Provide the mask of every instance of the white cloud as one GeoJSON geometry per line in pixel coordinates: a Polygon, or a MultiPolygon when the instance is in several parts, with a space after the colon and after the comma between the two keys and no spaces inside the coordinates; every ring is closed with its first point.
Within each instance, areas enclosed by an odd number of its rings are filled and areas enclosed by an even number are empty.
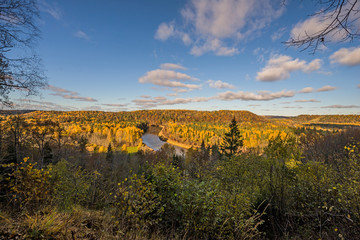
{"type": "Polygon", "coordinates": [[[50,95],[57,96],[59,96],[65,99],[70,99],[80,101],[93,102],[97,102],[97,100],[93,98],[89,97],[85,97],[79,96],[79,93],[74,91],[67,90],[62,88],[56,87],[52,85],[48,85],[48,89],[55,93],[51,93],[50,95]]]}
{"type": "Polygon", "coordinates": [[[84,32],[79,30],[79,32],[78,30],[75,34],[75,37],[87,40],[90,40],[90,37],[84,32]]]}
{"type": "Polygon", "coordinates": [[[296,71],[300,70],[307,73],[320,69],[321,65],[321,59],[316,59],[310,62],[311,63],[306,63],[306,61],[297,59],[293,59],[289,56],[282,55],[278,55],[273,57],[269,60],[267,64],[261,71],[257,73],[257,81],[265,81],[269,82],[287,79],[290,77],[290,73],[296,71]]]}
{"type": "Polygon", "coordinates": [[[311,87],[307,87],[303,88],[303,89],[298,92],[300,93],[311,93],[315,91],[315,89],[311,87]]]}
{"type": "Polygon", "coordinates": [[[194,102],[206,102],[212,99],[212,98],[199,97],[193,98],[182,98],[168,99],[164,97],[160,96],[159,97],[155,97],[151,99],[136,99],[131,102],[133,102],[138,106],[141,108],[152,108],[160,106],[169,105],[186,104],[194,102]]]}
{"type": "Polygon", "coordinates": [[[102,104],[100,105],[111,107],[125,107],[128,105],[124,104],[102,104]]]}
{"type": "Polygon", "coordinates": [[[93,98],[89,97],[74,96],[72,95],[60,95],[65,99],[70,99],[79,101],[92,102],[97,102],[97,100],[93,98]]]}
{"type": "Polygon", "coordinates": [[[253,54],[257,57],[257,61],[262,63],[263,62],[265,61],[265,54],[267,54],[269,50],[263,48],[259,48],[259,47],[253,50],[253,54]]]}
{"type": "Polygon", "coordinates": [[[161,64],[160,67],[162,69],[169,69],[182,70],[186,70],[188,69],[183,66],[179,64],[169,63],[163,63],[165,64],[161,64]]]}
{"type": "Polygon", "coordinates": [[[307,100],[297,100],[294,102],[303,103],[310,103],[308,102],[314,103],[321,102],[319,101],[314,99],[311,99],[307,100]]]}
{"type": "Polygon", "coordinates": [[[224,82],[223,82],[220,80],[215,81],[211,80],[208,80],[207,82],[211,88],[222,89],[226,89],[226,88],[230,89],[234,89],[235,87],[234,85],[224,82]]]}
{"type": "Polygon", "coordinates": [[[258,91],[257,93],[238,91],[240,92],[235,92],[229,91],[221,93],[218,94],[217,98],[221,100],[244,100],[249,101],[247,100],[261,101],[265,101],[277,99],[281,98],[292,97],[295,95],[295,91],[289,91],[283,90],[279,92],[262,91],[258,91]]]}
{"type": "Polygon", "coordinates": [[[360,108],[360,106],[358,105],[332,105],[328,106],[321,107],[323,108],[341,108],[339,109],[346,108],[360,108]]]}
{"type": "Polygon", "coordinates": [[[38,2],[39,10],[47,13],[57,20],[60,20],[62,17],[62,12],[61,10],[55,3],[51,4],[48,3],[44,0],[39,0],[38,2]]]}
{"type": "Polygon", "coordinates": [[[321,12],[312,16],[304,21],[297,23],[291,32],[291,38],[295,40],[300,40],[310,38],[314,36],[322,35],[322,34],[326,35],[324,40],[327,41],[336,42],[346,40],[348,31],[354,33],[358,33],[360,29],[360,21],[357,15],[359,8],[359,2],[346,1],[345,0],[346,4],[340,8],[333,4],[332,3],[331,7],[329,3],[326,7],[330,7],[322,13],[321,12]],[[348,24],[347,26],[351,28],[344,29],[344,23],[343,19],[347,19],[348,24]],[[352,3],[355,3],[356,6],[352,9],[352,3]],[[327,12],[325,11],[330,10],[327,12]]]}
{"type": "Polygon", "coordinates": [[[334,53],[330,56],[331,62],[332,63],[338,63],[344,65],[353,66],[360,65],[360,47],[356,47],[358,48],[342,48],[334,53]]]}
{"type": "MultiPolygon", "coordinates": [[[[181,31],[174,23],[161,23],[158,28],[154,38],[165,41],[170,37],[176,37],[181,39],[185,45],[189,45],[193,44],[191,50],[191,54],[198,56],[208,52],[213,52],[217,55],[222,56],[231,56],[239,53],[237,46],[239,41],[249,37],[253,37],[255,32],[267,26],[273,19],[278,17],[282,14],[283,8],[275,10],[271,4],[274,1],[266,0],[251,1],[243,0],[191,0],[181,12],[183,22],[181,31]],[[229,46],[222,40],[228,40],[233,42],[233,46],[229,46]]],[[[277,2],[273,5],[279,7],[281,3],[277,2]]]]}
{"type": "Polygon", "coordinates": [[[332,91],[337,89],[337,87],[327,85],[325,86],[324,86],[316,90],[317,92],[321,92],[332,91]]]}
{"type": "Polygon", "coordinates": [[[279,29],[271,35],[271,37],[272,41],[276,41],[280,39],[284,34],[286,30],[286,27],[284,27],[279,29]]]}
{"type": "Polygon", "coordinates": [[[188,89],[174,88],[173,90],[177,93],[183,93],[190,92],[194,89],[188,89]]]}
{"type": "Polygon", "coordinates": [[[14,103],[14,107],[17,109],[22,109],[41,110],[51,110],[60,111],[58,110],[71,111],[78,110],[77,108],[73,107],[60,105],[52,102],[41,101],[29,99],[17,99],[16,101],[19,103],[14,103]]]}
{"type": "Polygon", "coordinates": [[[193,46],[190,52],[192,54],[196,56],[200,56],[207,52],[212,51],[216,54],[214,55],[223,56],[232,56],[240,52],[239,51],[238,49],[234,47],[231,48],[224,46],[221,40],[214,38],[216,39],[207,39],[205,43],[201,45],[197,45],[193,46]]]}
{"type": "MultiPolygon", "coordinates": [[[[291,32],[291,38],[295,40],[303,39],[306,38],[317,35],[317,34],[321,33],[325,28],[331,24],[332,20],[328,17],[316,16],[314,16],[302,22],[297,23],[291,32]]],[[[334,41],[339,41],[343,39],[346,35],[346,31],[339,29],[339,31],[337,31],[328,36],[327,40],[334,41]]]]}
{"type": "Polygon", "coordinates": [[[62,88],[56,87],[52,85],[48,85],[48,89],[54,92],[58,93],[63,94],[67,93],[71,95],[78,95],[80,94],[74,91],[67,90],[62,88]]]}
{"type": "Polygon", "coordinates": [[[164,41],[168,39],[170,37],[175,35],[174,26],[174,24],[173,23],[167,24],[169,23],[161,23],[158,28],[155,35],[155,39],[161,40],[164,41]]]}
{"type": "Polygon", "coordinates": [[[311,87],[306,87],[299,91],[297,92],[301,93],[305,93],[320,92],[332,91],[337,89],[337,87],[327,85],[320,88],[316,89],[315,89],[311,87]]]}
{"type": "Polygon", "coordinates": [[[197,98],[176,98],[172,100],[167,100],[160,103],[160,105],[169,105],[184,104],[194,102],[206,102],[210,100],[211,99],[203,97],[199,97],[197,98]]]}
{"type": "Polygon", "coordinates": [[[191,39],[189,34],[185,33],[181,33],[181,38],[184,44],[188,46],[189,45],[192,43],[192,39],[191,39]]]}
{"type": "Polygon", "coordinates": [[[142,83],[151,83],[159,86],[177,88],[199,89],[201,87],[200,85],[192,84],[186,84],[176,80],[187,81],[197,81],[198,79],[190,76],[186,74],[169,70],[157,69],[158,70],[153,70],[148,72],[143,76],[139,78],[139,82],[142,83]]]}

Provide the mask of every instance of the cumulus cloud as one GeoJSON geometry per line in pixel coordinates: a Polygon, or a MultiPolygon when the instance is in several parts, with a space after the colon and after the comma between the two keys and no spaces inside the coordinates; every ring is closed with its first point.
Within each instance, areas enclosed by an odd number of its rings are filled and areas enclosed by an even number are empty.
{"type": "Polygon", "coordinates": [[[234,85],[224,82],[220,80],[215,81],[213,80],[208,80],[207,82],[211,88],[220,89],[226,89],[226,88],[230,89],[234,89],[235,87],[234,85]]]}
{"type": "Polygon", "coordinates": [[[218,56],[232,56],[240,52],[239,51],[238,49],[234,47],[226,47],[221,40],[217,39],[207,39],[204,44],[195,46],[193,46],[190,52],[192,54],[196,56],[200,56],[207,52],[212,51],[218,56]]]}
{"type": "Polygon", "coordinates": [[[258,93],[240,91],[236,92],[229,91],[221,93],[218,94],[217,99],[229,101],[227,100],[243,100],[248,101],[252,100],[257,101],[265,101],[277,99],[282,98],[292,97],[296,94],[295,93],[294,91],[289,91],[283,90],[279,92],[261,91],[256,92],[258,93]]]}
{"type": "Polygon", "coordinates": [[[175,33],[174,28],[174,24],[172,23],[161,23],[158,28],[155,35],[155,39],[161,40],[164,41],[168,39],[169,37],[174,36],[175,33]]]}
{"type": "Polygon", "coordinates": [[[337,87],[327,85],[325,86],[324,86],[316,90],[317,92],[321,92],[332,91],[337,89],[337,87]]]}
{"type": "Polygon", "coordinates": [[[148,72],[143,76],[138,79],[140,83],[151,83],[155,85],[166,87],[177,88],[198,89],[202,86],[199,85],[193,84],[186,84],[179,81],[197,81],[198,79],[190,76],[186,74],[169,70],[160,69],[156,69],[148,72]]]}
{"type": "Polygon", "coordinates": [[[182,70],[186,70],[188,69],[183,66],[179,64],[169,63],[163,63],[165,64],[161,64],[160,67],[162,69],[169,69],[182,70]]]}
{"type": "Polygon", "coordinates": [[[177,93],[183,93],[190,92],[194,89],[187,89],[177,88],[172,89],[177,93]]]}
{"type": "Polygon", "coordinates": [[[319,100],[311,99],[307,100],[297,100],[294,102],[303,103],[314,103],[321,102],[319,100]]]}
{"type": "Polygon", "coordinates": [[[298,92],[300,93],[311,93],[315,91],[315,89],[311,87],[307,87],[303,88],[303,89],[298,92]]]}
{"type": "Polygon", "coordinates": [[[316,89],[315,89],[311,87],[306,87],[302,89],[299,91],[297,92],[301,93],[305,93],[320,92],[332,91],[337,89],[337,87],[327,85],[320,88],[316,89]]]}
{"type": "MultiPolygon", "coordinates": [[[[309,37],[314,36],[322,32],[326,27],[330,25],[332,21],[331,18],[327,17],[326,18],[322,16],[313,16],[306,20],[298,23],[295,26],[291,31],[291,38],[295,40],[303,39],[309,37]]],[[[346,31],[341,29],[339,29],[339,31],[334,32],[328,36],[328,40],[333,42],[342,40],[346,35],[346,31]]]]}
{"type": "Polygon", "coordinates": [[[263,81],[270,82],[275,81],[282,80],[286,79],[290,77],[290,73],[299,70],[308,73],[320,69],[321,65],[321,59],[316,59],[310,62],[311,63],[306,63],[306,61],[297,59],[293,59],[289,56],[282,55],[278,55],[273,57],[269,60],[267,64],[261,71],[257,73],[257,81],[263,81]]]}
{"type": "Polygon", "coordinates": [[[342,48],[334,53],[330,56],[331,62],[332,63],[338,63],[344,65],[353,66],[360,65],[360,47],[356,47],[358,48],[342,48]]]}
{"type": "Polygon", "coordinates": [[[347,34],[352,31],[359,32],[360,28],[360,21],[357,15],[359,7],[359,3],[356,3],[355,8],[351,9],[352,1],[348,1],[341,9],[337,8],[333,11],[321,13],[312,16],[305,20],[300,22],[295,25],[291,32],[291,38],[295,40],[307,39],[322,33],[326,33],[326,41],[336,42],[346,40],[347,34]],[[343,21],[342,24],[335,19],[334,21],[335,15],[338,20],[347,19],[348,22],[352,29],[344,29],[343,21]]]}
{"type": "MultiPolygon", "coordinates": [[[[156,31],[155,38],[164,41],[171,37],[175,37],[181,39],[185,45],[192,45],[191,50],[191,54],[196,55],[201,55],[207,52],[213,52],[217,55],[224,56],[231,56],[238,53],[237,45],[239,41],[249,37],[253,37],[257,31],[264,28],[274,19],[280,16],[284,9],[275,10],[271,3],[274,2],[269,0],[248,1],[246,0],[191,0],[181,12],[183,23],[179,25],[184,27],[178,27],[174,22],[166,23],[161,23],[156,31]],[[228,46],[229,42],[232,42],[232,46],[228,46]]],[[[278,8],[279,4],[278,2],[273,5],[278,8]]]]}
{"type": "Polygon", "coordinates": [[[324,106],[321,108],[337,108],[341,109],[346,108],[360,108],[360,106],[358,105],[331,105],[329,106],[324,106]]]}
{"type": "Polygon", "coordinates": [[[59,96],[65,99],[70,99],[79,101],[92,102],[97,102],[97,100],[93,98],[89,97],[85,97],[79,96],[79,93],[74,91],[67,90],[59,87],[56,87],[52,85],[48,85],[48,89],[55,93],[49,94],[55,96],[59,96]]]}
{"type": "Polygon", "coordinates": [[[80,30],[75,33],[75,37],[87,40],[90,40],[90,37],[84,32],[80,30]]]}

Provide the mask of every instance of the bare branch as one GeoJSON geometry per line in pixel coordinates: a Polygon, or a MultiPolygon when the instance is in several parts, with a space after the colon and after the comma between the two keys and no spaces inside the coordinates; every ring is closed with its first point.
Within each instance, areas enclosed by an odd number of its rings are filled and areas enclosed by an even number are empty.
{"type": "Polygon", "coordinates": [[[330,0],[326,1],[318,0],[318,4],[324,7],[310,16],[310,18],[315,19],[319,24],[324,26],[320,30],[314,31],[314,29],[308,29],[301,32],[296,36],[292,36],[290,40],[284,43],[288,46],[293,46],[301,48],[304,50],[310,49],[313,54],[317,51],[319,47],[327,42],[334,41],[347,41],[360,38],[359,27],[355,23],[360,19],[360,4],[359,0],[330,0]]]}
{"type": "Polygon", "coordinates": [[[27,95],[32,95],[37,93],[37,89],[45,85],[45,78],[42,70],[40,58],[34,53],[34,45],[39,37],[39,30],[35,22],[39,19],[39,14],[36,0],[1,0],[0,3],[0,103],[9,105],[11,103],[9,99],[9,93],[18,90],[25,91],[27,95]],[[16,59],[11,58],[10,55],[13,50],[19,50],[20,48],[24,55],[16,59]]]}

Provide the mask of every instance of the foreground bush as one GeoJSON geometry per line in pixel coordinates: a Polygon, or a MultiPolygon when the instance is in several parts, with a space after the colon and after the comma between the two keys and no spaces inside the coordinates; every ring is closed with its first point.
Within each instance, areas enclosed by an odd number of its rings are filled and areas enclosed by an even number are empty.
{"type": "Polygon", "coordinates": [[[194,179],[190,179],[185,176],[176,168],[160,164],[148,169],[140,175],[134,174],[123,182],[119,183],[119,187],[114,196],[114,203],[117,208],[117,216],[122,226],[126,226],[130,229],[137,229],[148,232],[151,235],[156,229],[166,233],[170,231],[174,234],[168,237],[192,238],[205,239],[213,238],[218,239],[242,239],[253,238],[260,235],[257,229],[258,225],[261,224],[260,215],[253,211],[247,198],[241,194],[232,194],[221,189],[217,181],[202,181],[194,179]]]}

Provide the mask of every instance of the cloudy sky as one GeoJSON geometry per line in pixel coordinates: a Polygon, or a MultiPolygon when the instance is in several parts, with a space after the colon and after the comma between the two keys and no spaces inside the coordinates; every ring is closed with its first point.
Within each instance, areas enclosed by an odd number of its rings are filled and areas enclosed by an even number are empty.
{"type": "MultiPolygon", "coordinates": [[[[41,96],[28,98],[17,95],[13,96],[17,108],[52,110],[80,110],[129,111],[143,109],[248,110],[261,115],[338,114],[360,114],[360,39],[341,42],[341,31],[326,38],[315,53],[310,49],[288,47],[282,43],[288,40],[318,31],[327,21],[311,14],[325,7],[310,1],[287,0],[284,6],[283,1],[265,0],[250,1],[246,0],[134,0],[130,1],[106,0],[39,0],[41,15],[40,27],[42,34],[37,46],[37,52],[42,58],[50,86],[41,91],[41,96]]],[[[360,30],[360,21],[354,21],[352,26],[360,30]]]]}

